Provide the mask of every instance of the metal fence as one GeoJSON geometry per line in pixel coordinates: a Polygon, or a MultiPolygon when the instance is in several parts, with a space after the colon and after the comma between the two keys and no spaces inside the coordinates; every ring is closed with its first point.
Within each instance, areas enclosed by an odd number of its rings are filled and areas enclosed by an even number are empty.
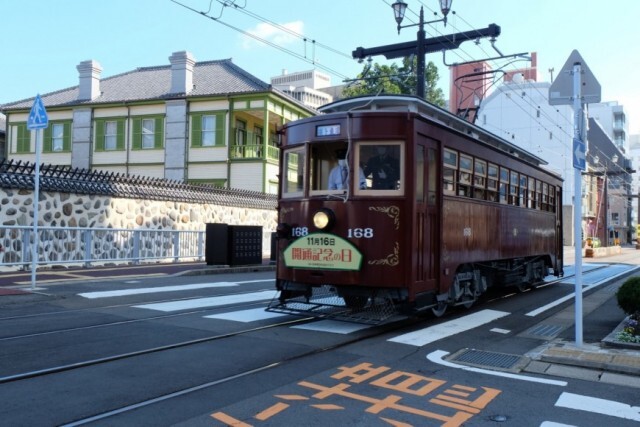
{"type": "MultiPolygon", "coordinates": [[[[37,239],[38,267],[66,264],[85,267],[108,264],[138,264],[148,262],[166,262],[203,261],[205,252],[205,231],[183,231],[148,229],[84,228],[80,227],[51,227],[39,226],[37,239]]],[[[34,243],[33,227],[23,226],[0,226],[0,269],[30,268],[32,261],[32,250],[34,243]]]]}

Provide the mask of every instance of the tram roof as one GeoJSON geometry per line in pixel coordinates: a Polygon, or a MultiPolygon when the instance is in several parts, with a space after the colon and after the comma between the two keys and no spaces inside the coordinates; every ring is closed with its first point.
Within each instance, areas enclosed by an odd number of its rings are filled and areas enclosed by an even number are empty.
{"type": "Polygon", "coordinates": [[[496,135],[457,116],[420,98],[410,95],[367,95],[344,99],[325,105],[319,108],[320,113],[332,113],[347,112],[357,110],[410,112],[419,114],[464,134],[472,136],[480,141],[513,155],[525,161],[539,166],[549,164],[546,161],[496,135]]]}

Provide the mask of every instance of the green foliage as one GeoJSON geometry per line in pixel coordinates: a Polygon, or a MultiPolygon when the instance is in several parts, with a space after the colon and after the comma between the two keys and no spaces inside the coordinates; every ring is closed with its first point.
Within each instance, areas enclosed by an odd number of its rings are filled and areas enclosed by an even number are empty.
{"type": "MultiPolygon", "coordinates": [[[[395,63],[388,65],[381,65],[375,62],[367,72],[368,65],[364,67],[362,72],[357,76],[358,82],[346,88],[343,92],[343,97],[348,97],[381,93],[386,94],[415,94],[416,84],[416,77],[417,59],[414,57],[412,62],[409,57],[404,57],[401,67],[395,63]]],[[[438,69],[433,62],[429,61],[425,67],[425,100],[440,107],[445,107],[444,95],[442,90],[436,87],[439,79],[438,69]]]]}
{"type": "Polygon", "coordinates": [[[640,311],[640,277],[636,276],[628,279],[621,285],[616,294],[618,305],[626,314],[633,314],[640,311]]]}

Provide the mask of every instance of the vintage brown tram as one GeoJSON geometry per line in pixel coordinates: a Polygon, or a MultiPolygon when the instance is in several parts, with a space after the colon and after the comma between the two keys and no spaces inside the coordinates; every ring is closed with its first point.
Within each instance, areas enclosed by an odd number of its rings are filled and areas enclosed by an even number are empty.
{"type": "Polygon", "coordinates": [[[287,123],[281,133],[280,184],[278,206],[276,285],[279,293],[267,310],[377,323],[397,312],[416,313],[431,309],[435,315],[442,315],[448,306],[463,305],[469,307],[491,286],[515,286],[521,290],[543,280],[548,274],[563,275],[562,218],[562,181],[559,176],[543,168],[543,160],[496,136],[416,97],[394,95],[350,98],[330,104],[321,109],[323,115],[287,123]]]}

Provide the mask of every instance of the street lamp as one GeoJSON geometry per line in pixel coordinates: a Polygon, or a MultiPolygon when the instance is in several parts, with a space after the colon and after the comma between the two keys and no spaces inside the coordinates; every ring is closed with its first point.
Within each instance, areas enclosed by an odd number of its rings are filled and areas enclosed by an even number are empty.
{"type": "Polygon", "coordinates": [[[398,35],[401,29],[416,26],[420,27],[417,33],[417,77],[416,95],[424,99],[425,97],[425,37],[424,24],[429,24],[439,22],[443,22],[446,27],[447,15],[451,8],[452,0],[439,0],[440,4],[440,8],[443,15],[443,19],[426,22],[424,20],[423,6],[420,7],[419,23],[401,26],[408,4],[401,0],[399,0],[391,5],[393,9],[395,19],[397,23],[398,35]]]}

